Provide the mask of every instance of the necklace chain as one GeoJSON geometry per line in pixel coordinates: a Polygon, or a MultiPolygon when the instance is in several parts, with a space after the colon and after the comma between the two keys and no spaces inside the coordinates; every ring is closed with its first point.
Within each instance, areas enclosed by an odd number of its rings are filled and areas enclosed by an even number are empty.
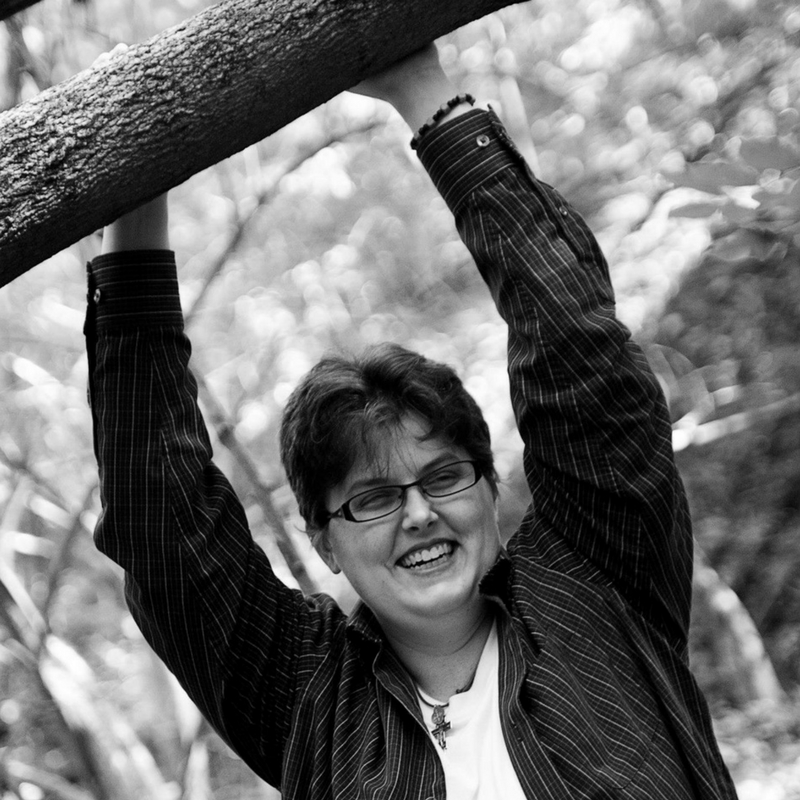
{"type": "Polygon", "coordinates": [[[444,703],[430,703],[422,694],[418,686],[416,690],[420,701],[430,708],[432,709],[437,707],[444,708],[449,708],[449,701],[444,703]]]}
{"type": "Polygon", "coordinates": [[[446,733],[451,727],[450,722],[446,720],[445,714],[446,710],[449,706],[449,702],[441,704],[432,704],[423,697],[419,687],[415,687],[419,699],[427,706],[432,709],[432,714],[431,721],[434,726],[431,730],[439,745],[443,750],[447,750],[446,737],[446,733]]]}
{"type": "MultiPolygon", "coordinates": [[[[431,730],[431,732],[443,750],[447,750],[446,739],[446,732],[452,728],[450,722],[446,720],[445,713],[449,706],[449,700],[444,703],[430,703],[422,694],[419,686],[415,684],[415,688],[418,698],[423,704],[432,709],[432,715],[431,720],[434,726],[431,730]]],[[[477,670],[477,664],[467,683],[462,687],[456,690],[455,694],[460,694],[469,690],[473,684],[477,670]]]]}

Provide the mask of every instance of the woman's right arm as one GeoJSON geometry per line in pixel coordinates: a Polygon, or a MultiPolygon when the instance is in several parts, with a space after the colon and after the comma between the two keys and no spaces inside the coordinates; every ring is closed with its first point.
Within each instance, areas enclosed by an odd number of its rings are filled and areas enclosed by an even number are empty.
{"type": "Polygon", "coordinates": [[[262,550],[252,540],[243,509],[228,481],[213,463],[210,440],[197,403],[196,383],[189,369],[190,344],[184,333],[174,255],[165,249],[166,203],[160,200],[123,218],[106,232],[107,251],[93,261],[89,270],[89,305],[86,327],[95,446],[101,481],[102,514],[95,533],[97,546],[126,570],[126,596],[133,615],[151,645],[179,679],[204,714],[231,745],[268,782],[279,785],[283,746],[290,727],[295,692],[307,676],[298,673],[297,658],[308,651],[313,635],[329,635],[338,624],[335,616],[314,615],[299,593],[289,589],[275,577],[262,550]]]}

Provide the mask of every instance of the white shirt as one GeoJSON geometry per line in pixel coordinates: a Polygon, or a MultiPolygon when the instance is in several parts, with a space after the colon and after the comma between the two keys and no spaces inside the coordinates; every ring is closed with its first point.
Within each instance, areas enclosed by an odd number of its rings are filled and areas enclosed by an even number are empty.
{"type": "MultiPolygon", "coordinates": [[[[451,727],[446,733],[446,749],[442,749],[431,731],[434,726],[432,719],[433,709],[420,700],[420,706],[425,723],[445,772],[447,798],[454,800],[526,800],[510,759],[501,728],[499,708],[499,653],[497,627],[494,622],[483,650],[472,685],[468,691],[453,695],[445,712],[445,718],[451,727]]],[[[432,705],[441,704],[418,688],[421,696],[432,705]]]]}

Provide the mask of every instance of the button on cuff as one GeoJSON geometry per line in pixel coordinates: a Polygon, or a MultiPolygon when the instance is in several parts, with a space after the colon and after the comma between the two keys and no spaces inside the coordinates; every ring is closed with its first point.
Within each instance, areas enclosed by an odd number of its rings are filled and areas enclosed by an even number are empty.
{"type": "Polygon", "coordinates": [[[93,297],[93,301],[95,304],[99,304],[102,297],[102,293],[100,289],[98,287],[94,292],[93,297]]]}
{"type": "Polygon", "coordinates": [[[476,145],[481,148],[487,147],[491,143],[490,137],[486,134],[480,134],[476,139],[476,145]]]}

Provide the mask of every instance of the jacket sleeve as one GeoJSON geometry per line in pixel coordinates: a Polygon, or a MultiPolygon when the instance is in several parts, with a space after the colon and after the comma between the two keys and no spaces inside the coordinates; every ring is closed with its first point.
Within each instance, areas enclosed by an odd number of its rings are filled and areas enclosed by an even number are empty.
{"type": "Polygon", "coordinates": [[[325,651],[340,621],[333,605],[306,600],[275,577],[262,550],[252,540],[243,509],[227,480],[212,462],[209,437],[196,402],[196,384],[189,369],[190,345],[184,333],[173,254],[166,251],[119,252],[93,260],[89,273],[89,304],[86,327],[95,446],[101,482],[102,512],[95,534],[97,547],[125,569],[128,604],[143,633],[214,727],[265,780],[279,786],[281,762],[296,693],[325,651]]]}
{"type": "Polygon", "coordinates": [[[509,550],[532,553],[556,569],[608,583],[620,590],[629,602],[682,648],[685,642],[691,590],[692,539],[685,495],[673,459],[670,425],[662,392],[642,353],[617,318],[607,264],[592,233],[579,216],[554,189],[535,179],[494,113],[475,110],[433,131],[423,140],[419,156],[455,216],[458,231],[471,252],[500,313],[508,325],[508,356],[513,408],[525,448],[524,465],[534,504],[509,550]]]}

